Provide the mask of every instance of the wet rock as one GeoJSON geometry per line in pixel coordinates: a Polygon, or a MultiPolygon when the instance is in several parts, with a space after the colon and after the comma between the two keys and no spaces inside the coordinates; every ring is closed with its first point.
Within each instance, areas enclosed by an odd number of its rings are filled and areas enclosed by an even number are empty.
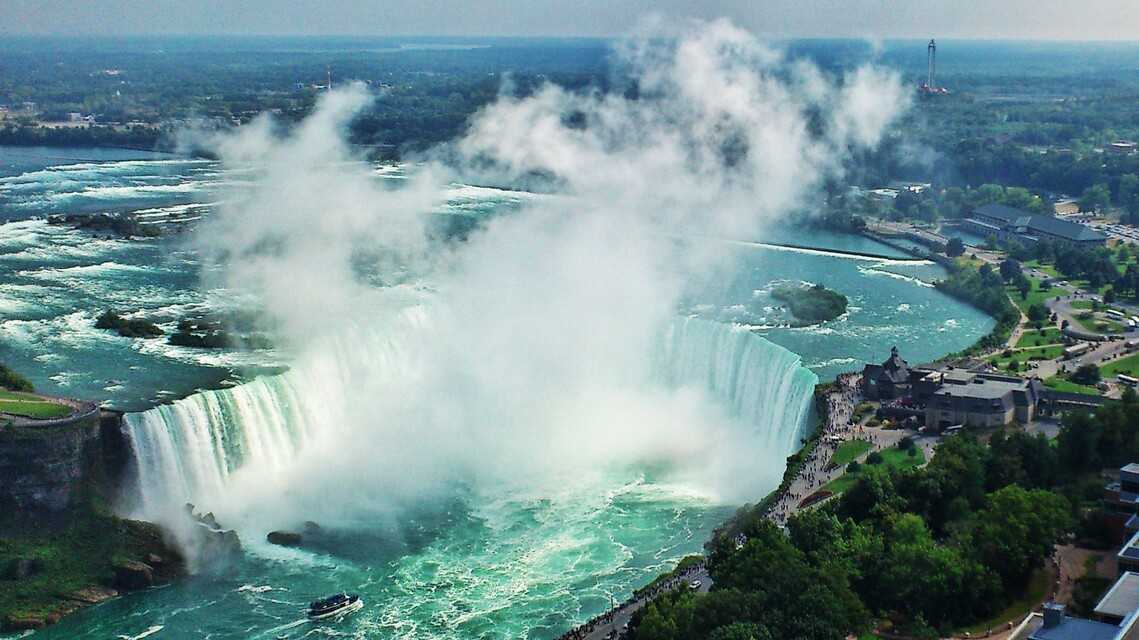
{"type": "Polygon", "coordinates": [[[15,631],[36,630],[41,629],[48,623],[45,619],[38,617],[21,617],[10,615],[3,619],[2,628],[7,631],[15,631]]]}
{"type": "Polygon", "coordinates": [[[302,536],[298,533],[287,531],[272,531],[267,536],[267,540],[272,544],[283,546],[295,547],[300,545],[302,541],[302,536]]]}
{"type": "Polygon", "coordinates": [[[99,586],[89,586],[77,590],[71,593],[70,597],[75,601],[83,605],[87,605],[96,604],[117,596],[119,592],[110,588],[99,586]]]}
{"type": "Polygon", "coordinates": [[[144,563],[133,561],[116,562],[114,568],[114,587],[123,590],[138,590],[148,588],[154,585],[153,568],[144,563]]]}

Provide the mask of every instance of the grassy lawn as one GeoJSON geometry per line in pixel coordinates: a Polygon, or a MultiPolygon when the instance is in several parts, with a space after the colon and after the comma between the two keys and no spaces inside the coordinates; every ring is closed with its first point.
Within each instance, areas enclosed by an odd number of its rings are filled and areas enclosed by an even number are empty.
{"type": "Polygon", "coordinates": [[[961,630],[975,636],[979,637],[988,630],[1004,626],[1011,620],[1018,623],[1028,614],[1032,607],[1043,600],[1048,590],[1050,579],[1049,574],[1043,570],[1036,570],[1033,575],[1026,591],[1023,596],[989,619],[961,630]]]}
{"type": "Polygon", "coordinates": [[[1063,278],[1052,264],[1043,264],[1036,260],[1031,260],[1023,263],[1026,266],[1030,267],[1046,274],[1051,278],[1056,278],[1063,279],[1063,278]]]}
{"type": "MultiPolygon", "coordinates": [[[[898,470],[919,466],[925,462],[924,452],[920,448],[916,448],[916,453],[913,457],[906,452],[899,449],[895,446],[881,451],[883,458],[881,466],[894,468],[898,470]]],[[[847,472],[840,476],[823,487],[824,490],[828,490],[836,494],[840,493],[848,489],[856,483],[860,473],[851,473],[847,472]]]]}
{"type": "Polygon", "coordinates": [[[1002,355],[991,356],[989,360],[1000,365],[1007,365],[1008,362],[1013,361],[1022,363],[1035,360],[1051,360],[1060,357],[1063,353],[1064,345],[1060,344],[1053,344],[1040,347],[1034,347],[1022,349],[1013,352],[1009,358],[1002,355]]]}
{"type": "Polygon", "coordinates": [[[1039,330],[1031,330],[1024,333],[1015,345],[1016,348],[1021,348],[1054,344],[1061,344],[1063,341],[1063,335],[1061,331],[1053,326],[1039,330]]]}
{"type": "Polygon", "coordinates": [[[1121,333],[1125,331],[1124,325],[1118,322],[1101,318],[1091,314],[1091,312],[1084,311],[1074,317],[1077,323],[1089,331],[1104,333],[1121,333]]]}
{"type": "Polygon", "coordinates": [[[23,393],[11,391],[0,387],[0,400],[20,400],[27,399],[30,397],[23,393]]]}
{"type": "Polygon", "coordinates": [[[1046,387],[1059,391],[1066,392],[1079,393],[1089,395],[1100,395],[1099,390],[1095,388],[1070,382],[1062,373],[1046,379],[1045,378],[1044,383],[1046,387]]]}
{"type": "Polygon", "coordinates": [[[837,467],[841,467],[846,465],[867,451],[871,446],[870,442],[863,440],[853,440],[844,442],[837,447],[831,458],[830,462],[837,467]]]}
{"type": "Polygon", "coordinates": [[[0,390],[0,412],[33,418],[44,419],[56,418],[70,415],[73,411],[70,407],[57,403],[44,401],[35,397],[4,390],[0,390]]]}
{"type": "Polygon", "coordinates": [[[1135,354],[1118,360],[1111,362],[1100,367],[1101,377],[1105,379],[1121,374],[1136,376],[1139,371],[1139,354],[1135,354]]]}
{"type": "Polygon", "coordinates": [[[1063,294],[1063,290],[1057,287],[1049,287],[1041,290],[1042,283],[1038,281],[1030,279],[1032,287],[1026,298],[1022,298],[1018,290],[1013,285],[1006,285],[1006,291],[1010,298],[1023,313],[1027,313],[1027,309],[1034,304],[1043,304],[1045,300],[1057,297],[1063,294]]]}

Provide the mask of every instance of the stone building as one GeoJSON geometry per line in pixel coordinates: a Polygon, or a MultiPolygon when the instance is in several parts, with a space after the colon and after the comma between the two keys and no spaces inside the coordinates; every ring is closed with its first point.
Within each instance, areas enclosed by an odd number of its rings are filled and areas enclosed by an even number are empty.
{"type": "Polygon", "coordinates": [[[906,361],[900,358],[897,347],[891,349],[891,357],[880,365],[868,364],[863,368],[863,395],[866,399],[880,401],[908,397],[910,393],[910,369],[906,361]]]}

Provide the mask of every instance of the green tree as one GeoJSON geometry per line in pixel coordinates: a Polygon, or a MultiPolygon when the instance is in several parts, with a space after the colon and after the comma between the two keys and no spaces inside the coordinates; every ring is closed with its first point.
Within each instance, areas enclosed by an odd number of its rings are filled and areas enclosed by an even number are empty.
{"type": "Polygon", "coordinates": [[[773,637],[766,627],[758,623],[742,622],[733,622],[732,624],[717,628],[708,636],[708,640],[772,640],[773,637]]]}
{"type": "Polygon", "coordinates": [[[990,495],[987,506],[976,514],[971,546],[982,563],[991,568],[999,575],[1006,589],[1025,585],[1032,572],[1040,567],[1073,524],[1069,515],[1070,505],[1063,497],[1049,491],[1037,489],[1028,490],[1016,485],[1010,485],[990,495]]]}
{"type": "Polygon", "coordinates": [[[1001,185],[990,183],[985,183],[968,193],[967,199],[968,205],[974,209],[990,203],[1004,203],[1005,191],[1001,185]]]}
{"type": "Polygon", "coordinates": [[[1014,259],[1009,258],[1004,260],[999,263],[999,271],[1002,277],[1006,282],[1011,281],[1019,275],[1021,275],[1022,267],[1021,263],[1014,259]]]}
{"type": "Polygon", "coordinates": [[[30,392],[34,391],[33,385],[29,381],[19,374],[6,366],[0,364],[0,387],[15,391],[19,391],[30,392]]]}
{"type": "Polygon", "coordinates": [[[1120,175],[1113,201],[1128,213],[1139,211],[1139,176],[1132,173],[1120,175]]]}
{"type": "Polygon", "coordinates": [[[1079,200],[1079,208],[1081,212],[1098,212],[1105,209],[1111,205],[1111,195],[1107,184],[1099,183],[1085,188],[1079,200]]]}
{"type": "Polygon", "coordinates": [[[1021,273],[1015,279],[1014,284],[1022,300],[1026,300],[1032,289],[1032,284],[1028,277],[1021,273]]]}
{"type": "Polygon", "coordinates": [[[1079,411],[1065,414],[1057,437],[1060,468],[1072,474],[1078,474],[1101,467],[1098,450],[1099,436],[1099,428],[1095,420],[1085,412],[1079,411]]]}
{"type": "Polygon", "coordinates": [[[1033,194],[1026,189],[1018,187],[1010,187],[1005,191],[1004,203],[1005,205],[1033,213],[1047,214],[1051,213],[1050,207],[1038,196],[1033,194]]]}
{"type": "Polygon", "coordinates": [[[948,257],[958,257],[964,254],[965,250],[963,241],[958,237],[951,237],[947,242],[945,252],[948,257]]]}
{"type": "Polygon", "coordinates": [[[1078,367],[1070,376],[1070,380],[1078,384],[1093,386],[1099,383],[1101,378],[1098,366],[1091,363],[1087,363],[1078,367]]]}

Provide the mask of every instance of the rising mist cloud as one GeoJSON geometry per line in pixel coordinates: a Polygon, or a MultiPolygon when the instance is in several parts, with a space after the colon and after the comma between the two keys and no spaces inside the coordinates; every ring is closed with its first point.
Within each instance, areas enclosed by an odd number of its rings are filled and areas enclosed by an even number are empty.
{"type": "Polygon", "coordinates": [[[255,295],[298,352],[296,370],[321,371],[323,420],[315,427],[324,437],[311,438],[289,459],[242,469],[218,510],[266,522],[351,517],[324,499],[328,486],[358,487],[359,510],[377,510],[463,486],[543,486],[604,468],[663,465],[725,500],[743,500],[779,479],[786,451],[762,451],[755,434],[739,426],[703,388],[669,389],[654,372],[654,358],[687,284],[725,266],[725,251],[687,238],[761,239],[765,228],[808,210],[823,179],[840,175],[851,148],[873,146],[908,103],[896,74],[867,66],[835,79],[804,63],[795,63],[725,21],[690,26],[675,39],[645,38],[622,47],[622,63],[636,86],[624,94],[580,93],[549,84],[526,97],[504,96],[475,115],[447,162],[429,160],[413,168],[400,188],[385,187],[343,142],[346,124],[371,98],[360,88],[328,93],[307,121],[285,134],[264,119],[223,139],[217,147],[225,166],[248,176],[200,231],[199,242],[224,284],[255,295]],[[431,245],[427,225],[453,180],[517,184],[538,175],[557,187],[555,193],[531,199],[517,211],[496,218],[456,249],[431,245]],[[363,251],[386,255],[418,275],[418,293],[410,297],[365,284],[352,260],[363,251]]]}

